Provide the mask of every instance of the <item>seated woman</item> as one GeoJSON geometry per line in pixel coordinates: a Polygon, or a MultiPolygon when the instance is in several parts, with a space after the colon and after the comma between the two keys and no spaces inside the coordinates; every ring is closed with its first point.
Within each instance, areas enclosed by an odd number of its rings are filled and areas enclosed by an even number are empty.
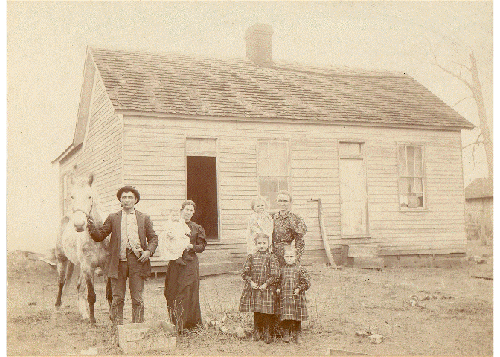
{"type": "Polygon", "coordinates": [[[189,259],[184,259],[185,265],[179,264],[172,260],[168,264],[165,281],[164,295],[167,301],[167,307],[172,323],[176,325],[177,329],[182,332],[185,329],[191,329],[196,327],[202,323],[200,306],[199,301],[199,261],[197,255],[205,250],[206,245],[205,232],[202,227],[191,220],[196,208],[196,204],[192,200],[187,200],[183,202],[181,209],[181,217],[190,229],[190,242],[184,252],[189,259]]]}
{"type": "MultiPolygon", "coordinates": [[[[262,197],[255,197],[251,202],[251,207],[253,211],[248,218],[247,231],[246,229],[247,249],[247,254],[254,254],[257,250],[254,239],[255,236],[262,233],[268,235],[266,236],[272,237],[273,229],[273,220],[270,214],[266,210],[266,200],[262,197]]],[[[271,246],[270,249],[271,252],[271,246]]]]}

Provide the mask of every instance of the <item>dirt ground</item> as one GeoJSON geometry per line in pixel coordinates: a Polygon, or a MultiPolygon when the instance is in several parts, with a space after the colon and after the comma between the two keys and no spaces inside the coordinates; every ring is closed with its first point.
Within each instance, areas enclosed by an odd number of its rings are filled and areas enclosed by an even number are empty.
{"type": "MultiPolygon", "coordinates": [[[[246,337],[242,339],[209,326],[179,337],[175,351],[145,351],[146,355],[325,355],[330,348],[338,354],[358,353],[372,355],[493,355],[493,311],[492,246],[482,246],[478,241],[472,241],[468,256],[458,268],[391,268],[376,270],[349,268],[333,270],[323,266],[309,267],[313,284],[307,294],[310,319],[303,324],[303,340],[301,345],[287,344],[280,341],[267,345],[263,341],[255,342],[246,337]],[[362,332],[381,335],[385,338],[378,344],[370,343],[370,338],[356,335],[362,332]]],[[[57,313],[53,307],[57,291],[55,270],[35,255],[24,252],[8,253],[7,270],[7,355],[82,355],[90,348],[96,348],[99,355],[121,355],[123,350],[113,344],[103,281],[97,277],[96,326],[81,320],[77,310],[75,280],[71,283],[63,298],[63,306],[57,313]]],[[[238,274],[227,274],[203,278],[201,282],[201,307],[204,321],[222,320],[229,329],[239,326],[250,328],[252,323],[251,314],[240,314],[237,310],[243,282],[238,274]]],[[[147,282],[145,290],[146,320],[167,320],[166,305],[163,295],[163,281],[161,276],[147,282]]],[[[127,295],[125,314],[130,321],[130,299],[127,295]]]]}

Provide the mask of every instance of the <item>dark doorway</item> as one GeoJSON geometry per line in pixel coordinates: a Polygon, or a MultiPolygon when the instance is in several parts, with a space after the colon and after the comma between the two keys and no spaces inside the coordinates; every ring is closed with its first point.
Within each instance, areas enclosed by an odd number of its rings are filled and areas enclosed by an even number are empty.
{"type": "Polygon", "coordinates": [[[207,238],[212,239],[218,238],[218,221],[217,198],[216,163],[216,157],[196,156],[187,156],[187,199],[193,200],[196,204],[196,211],[192,220],[202,226],[205,230],[207,238]]]}

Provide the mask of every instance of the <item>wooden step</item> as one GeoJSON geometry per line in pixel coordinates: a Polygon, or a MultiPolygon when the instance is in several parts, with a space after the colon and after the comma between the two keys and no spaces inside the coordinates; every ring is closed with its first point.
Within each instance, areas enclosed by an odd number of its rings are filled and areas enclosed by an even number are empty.
{"type": "Polygon", "coordinates": [[[220,261],[218,262],[210,262],[200,263],[200,276],[206,276],[222,274],[229,273],[238,272],[242,269],[241,264],[231,261],[220,261]]]}
{"type": "Polygon", "coordinates": [[[379,246],[372,244],[351,244],[353,245],[349,245],[348,253],[348,257],[363,257],[367,258],[374,257],[378,257],[379,246]]]}
{"type": "MultiPolygon", "coordinates": [[[[236,261],[225,260],[214,262],[212,261],[200,262],[200,276],[218,275],[219,274],[239,272],[242,268],[243,263],[236,261]]],[[[157,262],[153,265],[152,263],[152,273],[156,279],[158,275],[166,273],[167,269],[168,262],[162,261],[164,262],[157,262]]]]}
{"type": "Polygon", "coordinates": [[[355,267],[355,268],[372,269],[380,269],[384,267],[385,263],[384,258],[380,257],[356,257],[352,258],[348,258],[348,266],[355,267]]]}

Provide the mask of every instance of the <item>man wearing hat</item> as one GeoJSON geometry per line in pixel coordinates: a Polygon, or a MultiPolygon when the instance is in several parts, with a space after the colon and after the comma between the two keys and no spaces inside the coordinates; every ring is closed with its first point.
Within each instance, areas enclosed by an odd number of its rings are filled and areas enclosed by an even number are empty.
{"type": "Polygon", "coordinates": [[[129,280],[129,286],[132,302],[132,323],[139,323],[144,321],[144,305],[143,298],[144,280],[151,275],[151,266],[149,258],[153,255],[158,245],[158,237],[154,230],[150,217],[136,210],[135,206],[140,200],[140,193],[133,186],[124,186],[118,190],[117,197],[121,204],[123,210],[109,215],[101,227],[97,227],[90,218],[88,224],[90,234],[93,240],[97,242],[103,241],[107,236],[111,234],[109,246],[110,250],[110,256],[107,268],[107,274],[111,281],[112,293],[113,297],[110,314],[114,325],[123,324],[123,313],[127,276],[129,280]]]}

